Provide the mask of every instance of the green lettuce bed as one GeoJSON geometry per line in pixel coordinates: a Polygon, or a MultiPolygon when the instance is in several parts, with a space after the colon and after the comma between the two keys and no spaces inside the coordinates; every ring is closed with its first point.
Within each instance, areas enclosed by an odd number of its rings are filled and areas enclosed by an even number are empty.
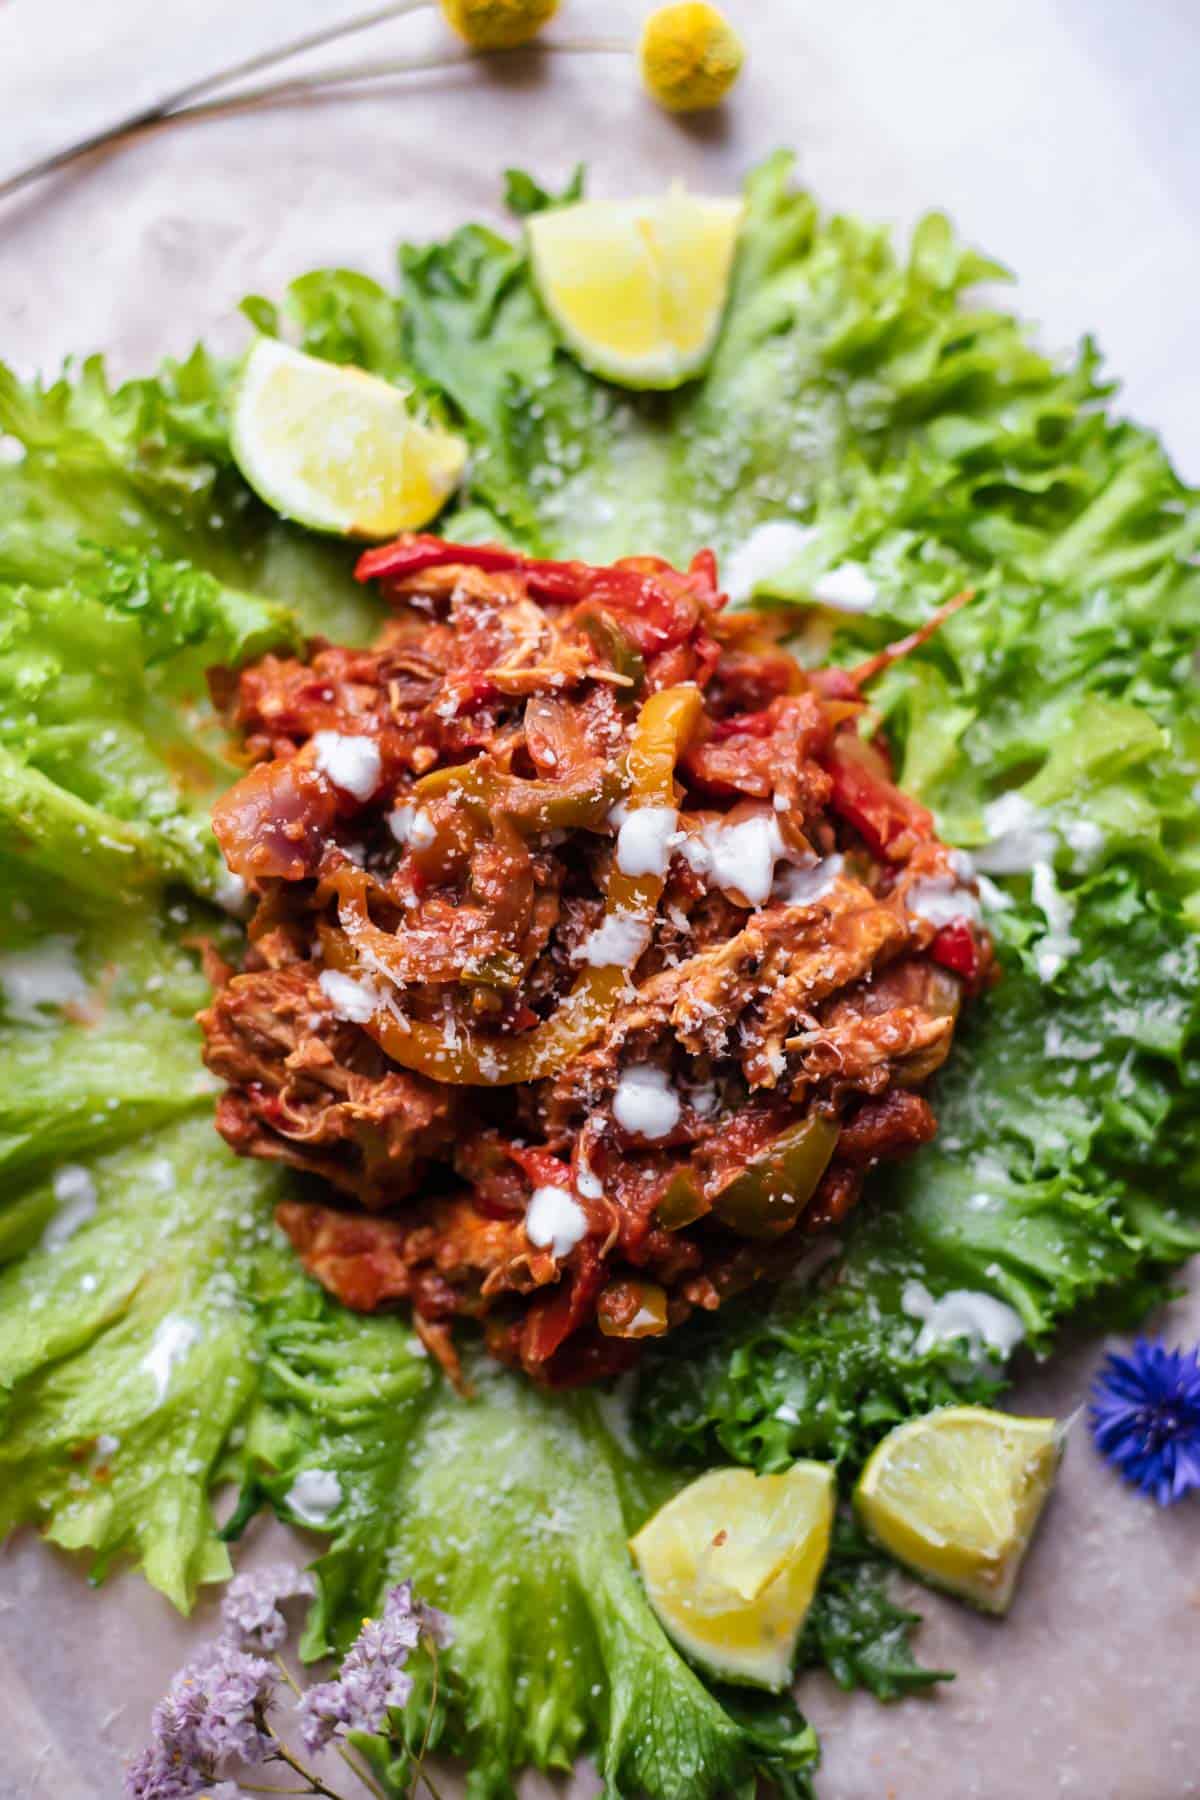
{"type": "MultiPolygon", "coordinates": [[[[806,1795],[817,1743],[792,1706],[712,1689],[676,1655],[648,1610],[624,1547],[630,1529],[701,1460],[733,1459],[770,1469],[804,1453],[836,1458],[848,1475],[891,1422],[960,1393],[991,1394],[1003,1373],[944,1343],[919,1351],[904,1284],[984,1290],[1014,1306],[1039,1351],[1067,1317],[1131,1318],[1163,1292],[1165,1273],[1200,1245],[1200,841],[1196,830],[1200,720],[1192,654],[1200,612],[1200,510],[1151,435],[1114,417],[1091,345],[1065,368],[1040,356],[1019,322],[968,293],[1003,272],[960,245],[942,217],[926,218],[903,257],[880,229],[820,214],[779,155],[753,173],[728,320],[707,378],[669,398],[622,395],[589,377],[555,345],[518,246],[476,225],[402,255],[393,293],[350,271],[319,271],[294,283],[282,306],[246,301],[252,324],[415,387],[472,439],[471,477],[444,530],[600,559],[632,551],[734,550],[758,523],[790,518],[820,531],[769,588],[816,645],[829,622],[807,603],[813,579],[849,558],[870,572],[877,603],[836,630],[832,654],[849,660],[910,628],[967,582],[978,598],[877,688],[903,774],[959,845],[985,839],[984,806],[1014,788],[1055,828],[1050,877],[1008,876],[990,894],[1005,981],[970,1024],[939,1087],[939,1140],[875,1190],[846,1237],[841,1280],[813,1279],[676,1337],[648,1363],[635,1397],[545,1397],[489,1368],[471,1406],[451,1394],[402,1321],[345,1314],[298,1273],[270,1220],[284,1177],[231,1156],[216,1135],[193,1015],[206,998],[197,945],[238,942],[206,809],[235,772],[205,697],[203,670],[309,633],[367,637],[374,606],[351,581],[353,550],[282,525],[242,485],[228,454],[229,366],[204,352],[114,390],[95,359],[48,388],[0,379],[0,1529],[27,1521],[103,1569],[126,1554],[180,1607],[231,1567],[226,1541],[262,1505],[303,1524],[303,1472],[335,1477],[306,1651],[344,1644],[392,1576],[406,1574],[459,1625],[434,1731],[468,1762],[473,1796],[508,1795],[516,1770],[593,1756],[612,1795],[672,1800],[750,1794],[759,1775],[806,1795]],[[212,1509],[213,1490],[232,1481],[241,1497],[224,1537],[212,1509]]],[[[801,1655],[888,1698],[938,1677],[915,1666],[876,1558],[843,1526],[801,1655]]],[[[522,208],[554,202],[524,177],[511,188],[522,208]]],[[[399,1744],[378,1765],[400,1792],[399,1744]]]]}

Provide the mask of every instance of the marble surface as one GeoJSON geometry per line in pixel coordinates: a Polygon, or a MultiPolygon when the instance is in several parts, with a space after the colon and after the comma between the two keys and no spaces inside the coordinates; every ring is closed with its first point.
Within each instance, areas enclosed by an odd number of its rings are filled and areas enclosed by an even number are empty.
{"type": "MultiPolygon", "coordinates": [[[[620,192],[680,175],[697,188],[730,186],[747,164],[781,142],[797,147],[802,175],[827,201],[906,224],[929,205],[945,207],[968,236],[1021,271],[1019,301],[1053,347],[1093,330],[1124,380],[1128,409],[1159,428],[1184,471],[1200,479],[1200,363],[1193,328],[1200,269],[1200,110],[1194,106],[1200,14],[1192,0],[994,0],[986,7],[941,0],[846,0],[832,9],[785,0],[728,0],[750,43],[751,65],[722,118],[681,125],[645,103],[623,58],[545,56],[397,81],[387,87],[207,121],[123,145],[0,205],[0,356],[51,372],[67,354],[103,347],[121,373],[186,350],[198,335],[239,341],[234,301],[320,263],[345,262],[385,275],[395,241],[497,213],[499,168],[515,160],[553,179],[586,157],[594,192],[620,192]]],[[[922,1593],[922,1654],[959,1675],[934,1697],[887,1709],[810,1678],[801,1697],[823,1734],[822,1800],[1178,1800],[1200,1792],[1200,1504],[1161,1516],[1118,1484],[1077,1432],[1010,1620],[1001,1626],[922,1593]]],[[[0,1798],[79,1800],[118,1794],[121,1759],[141,1742],[152,1703],[206,1619],[186,1624],[129,1574],[91,1594],[79,1566],[25,1538],[0,1555],[0,1798]]],[[[0,175],[201,73],[357,7],[356,0],[91,0],[0,0],[0,175]]],[[[1073,1410],[1102,1348],[1093,1343],[1025,1376],[1015,1397],[1023,1409],[1073,1410]]],[[[632,0],[565,0],[556,33],[630,30],[642,8],[632,0]]],[[[397,55],[438,42],[438,22],[420,15],[361,38],[358,53],[397,55]]],[[[1200,1334],[1200,1285],[1166,1322],[1174,1341],[1200,1334]]],[[[275,1527],[247,1546],[248,1558],[278,1548],[275,1527]]]]}

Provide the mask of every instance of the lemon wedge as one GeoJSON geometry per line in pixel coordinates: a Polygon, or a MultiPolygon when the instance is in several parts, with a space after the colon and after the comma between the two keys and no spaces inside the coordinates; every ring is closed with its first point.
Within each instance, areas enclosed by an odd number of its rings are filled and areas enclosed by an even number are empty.
{"type": "Polygon", "coordinates": [[[684,1652],[722,1678],[778,1690],[789,1683],[797,1639],[827,1555],[835,1508],[835,1484],[831,1466],[801,1461],[784,1473],[759,1477],[744,1469],[718,1469],[703,1475],[672,1498],[643,1527],[630,1544],[653,1611],[669,1636],[684,1652]]]}
{"type": "Polygon", "coordinates": [[[1010,1604],[1021,1564],[1056,1476],[1065,1436],[1056,1419],[1016,1417],[984,1408],[967,1406],[942,1409],[896,1428],[875,1448],[862,1473],[854,1497],[859,1518],[873,1539],[913,1571],[991,1613],[1003,1614],[1010,1604]]]}
{"type": "Polygon", "coordinates": [[[236,464],[249,485],[275,511],[315,530],[379,540],[429,523],[461,480],[468,454],[465,440],[416,418],[403,391],[355,367],[330,363],[304,354],[265,335],[250,348],[233,400],[230,442],[236,464]]]}
{"type": "Polygon", "coordinates": [[[692,196],[676,185],[665,196],[621,201],[584,201],[538,213],[527,224],[532,271],[541,300],[567,346],[585,367],[613,383],[639,389],[672,389],[699,372],[708,360],[720,329],[743,209],[739,199],[692,196]]]}

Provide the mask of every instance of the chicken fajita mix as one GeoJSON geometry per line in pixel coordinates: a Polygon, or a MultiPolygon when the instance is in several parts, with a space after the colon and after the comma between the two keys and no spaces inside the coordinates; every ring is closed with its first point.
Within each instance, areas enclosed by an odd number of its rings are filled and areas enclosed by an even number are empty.
{"type": "Polygon", "coordinates": [[[714,557],[701,551],[684,573],[652,557],[595,567],[411,535],[361,558],[359,578],[377,583],[391,616],[369,650],[312,640],[303,658],[270,655],[211,684],[252,765],[217,807],[213,825],[230,869],[255,901],[243,969],[209,958],[218,992],[202,1017],[207,1065],[226,1083],[217,1125],[239,1153],[285,1161],[317,1179],[277,1215],[307,1269],[346,1305],[366,1312],[407,1300],[426,1345],[457,1376],[454,1320],[479,1319],[492,1354],[552,1386],[589,1381],[629,1367],[643,1343],[760,1279],[778,1279],[857,1203],[868,1170],[931,1139],[937,1126],[925,1087],[949,1051],[961,1006],[989,984],[993,961],[968,860],[938,840],[929,813],[897,788],[863,687],[906,643],[854,669],[806,670],[782,644],[777,615],[725,610],[714,557]]]}

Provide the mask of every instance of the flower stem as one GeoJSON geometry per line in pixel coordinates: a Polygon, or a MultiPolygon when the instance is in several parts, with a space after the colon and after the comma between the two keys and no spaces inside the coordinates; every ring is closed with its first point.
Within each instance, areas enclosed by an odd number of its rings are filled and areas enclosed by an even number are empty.
{"type": "MultiPolygon", "coordinates": [[[[207,117],[272,102],[282,103],[315,94],[329,88],[404,74],[477,64],[483,59],[476,50],[436,51],[423,56],[347,65],[190,102],[195,95],[324,42],[392,16],[431,4],[433,0],[403,0],[402,4],[384,7],[355,21],[295,40],[291,46],[248,60],[245,64],[195,83],[140,112],[127,117],[20,170],[0,182],[0,200],[94,150],[173,122],[207,117]]],[[[575,38],[553,40],[486,53],[489,58],[507,57],[532,47],[543,53],[630,54],[631,45],[616,38],[575,38]]]]}
{"type": "Polygon", "coordinates": [[[289,1668],[277,1651],[272,1657],[285,1683],[297,1699],[302,1698],[302,1691],[289,1668]]]}
{"type": "Polygon", "coordinates": [[[415,1761],[419,1781],[423,1781],[433,1800],[441,1800],[438,1790],[428,1775],[425,1763],[438,1695],[439,1665],[437,1643],[431,1634],[426,1641],[432,1664],[432,1678],[430,1695],[421,1745],[415,1761]]]}
{"type": "Polygon", "coordinates": [[[22,169],[0,182],[0,199],[90,151],[158,123],[184,109],[201,95],[342,37],[360,32],[395,17],[414,12],[435,4],[437,0],[392,0],[388,3],[344,21],[312,31],[182,86],[145,109],[123,118],[22,169]]]}
{"type": "MultiPolygon", "coordinates": [[[[345,1745],[338,1743],[336,1747],[339,1755],[356,1778],[380,1800],[388,1799],[367,1767],[359,1762],[345,1745]]],[[[290,1669],[279,1654],[275,1652],[273,1659],[284,1681],[298,1700],[302,1697],[302,1691],[290,1669]]],[[[291,1792],[300,1790],[272,1790],[270,1791],[291,1792]]]]}
{"type": "Polygon", "coordinates": [[[478,64],[484,61],[505,58],[531,50],[549,54],[576,53],[629,54],[630,46],[621,39],[560,39],[482,53],[470,49],[434,51],[424,55],[381,61],[352,63],[270,83],[192,104],[172,113],[168,122],[178,119],[191,119],[270,102],[285,102],[339,86],[382,79],[396,75],[478,64]]]}
{"type": "Polygon", "coordinates": [[[266,1721],[266,1729],[275,1746],[273,1755],[285,1763],[304,1780],[310,1785],[308,1791],[327,1800],[342,1800],[341,1796],[324,1784],[318,1776],[304,1765],[289,1749],[270,1724],[266,1721]]]}
{"type": "Polygon", "coordinates": [[[248,1783],[243,1779],[239,1779],[238,1785],[240,1791],[247,1793],[270,1795],[309,1795],[312,1791],[311,1787],[298,1788],[248,1783]]]}
{"type": "Polygon", "coordinates": [[[424,1785],[434,1800],[441,1800],[440,1792],[432,1780],[423,1762],[421,1762],[419,1770],[419,1779],[424,1785]]]}
{"type": "Polygon", "coordinates": [[[387,1800],[387,1797],[364,1762],[345,1745],[339,1743],[336,1747],[343,1761],[355,1776],[380,1800],[387,1800]]]}

